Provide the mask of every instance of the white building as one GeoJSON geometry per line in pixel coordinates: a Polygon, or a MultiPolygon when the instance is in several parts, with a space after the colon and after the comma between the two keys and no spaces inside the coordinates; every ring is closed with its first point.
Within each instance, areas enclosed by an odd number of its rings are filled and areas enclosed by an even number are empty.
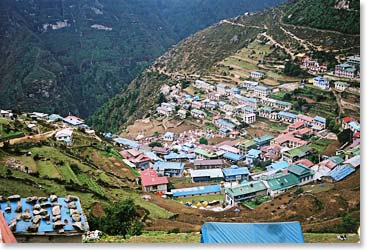
{"type": "Polygon", "coordinates": [[[250,78],[258,79],[262,78],[266,75],[262,72],[256,71],[252,71],[254,72],[251,72],[250,76],[252,77],[250,78]]]}
{"type": "Polygon", "coordinates": [[[68,128],[64,129],[63,129],[57,132],[55,135],[56,140],[59,141],[71,142],[72,140],[73,130],[72,130],[68,128]]]}
{"type": "Polygon", "coordinates": [[[267,87],[263,86],[257,86],[254,88],[254,92],[255,96],[259,97],[261,98],[266,97],[271,94],[271,89],[267,87]]]}
{"type": "Polygon", "coordinates": [[[248,124],[252,124],[252,123],[256,122],[256,114],[252,113],[248,114],[245,114],[243,117],[243,121],[248,124]]]}
{"type": "Polygon", "coordinates": [[[334,83],[335,85],[335,89],[339,91],[345,91],[345,89],[349,87],[349,84],[345,82],[338,81],[334,83]]]}
{"type": "Polygon", "coordinates": [[[313,85],[321,89],[328,90],[330,86],[329,87],[329,82],[326,78],[318,76],[313,79],[313,85]]]}

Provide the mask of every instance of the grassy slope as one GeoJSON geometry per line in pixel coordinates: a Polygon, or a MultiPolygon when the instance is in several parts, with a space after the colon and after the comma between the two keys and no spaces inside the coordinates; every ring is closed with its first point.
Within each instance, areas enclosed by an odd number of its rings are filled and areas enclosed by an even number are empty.
{"type": "MultiPolygon", "coordinates": [[[[200,239],[201,235],[198,233],[187,233],[169,234],[162,232],[154,231],[156,232],[146,232],[140,236],[135,236],[125,240],[121,237],[115,236],[107,236],[102,238],[99,242],[104,243],[200,243],[200,239]]],[[[337,239],[338,234],[324,234],[308,233],[304,233],[305,242],[308,243],[358,243],[359,239],[358,234],[347,234],[347,241],[341,241],[337,239]]]]}

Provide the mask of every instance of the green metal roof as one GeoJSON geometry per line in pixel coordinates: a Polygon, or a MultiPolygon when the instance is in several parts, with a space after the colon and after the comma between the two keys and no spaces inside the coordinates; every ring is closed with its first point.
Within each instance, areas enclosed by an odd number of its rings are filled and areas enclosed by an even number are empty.
{"type": "Polygon", "coordinates": [[[196,154],[202,155],[208,158],[212,158],[217,156],[216,154],[209,152],[206,150],[200,148],[196,148],[194,151],[195,155],[196,154]]]}
{"type": "Polygon", "coordinates": [[[297,157],[301,157],[305,156],[307,152],[311,150],[311,147],[309,145],[305,145],[303,146],[299,146],[301,147],[294,148],[286,152],[286,154],[292,157],[299,156],[297,157]]]}
{"type": "Polygon", "coordinates": [[[247,140],[245,141],[240,145],[247,148],[249,147],[256,146],[256,142],[253,140],[247,140]]]}
{"type": "Polygon", "coordinates": [[[260,110],[267,111],[268,112],[272,112],[272,109],[270,107],[264,106],[265,107],[261,107],[260,110]]]}
{"type": "Polygon", "coordinates": [[[258,143],[260,142],[264,142],[274,139],[274,136],[270,135],[264,135],[264,136],[257,138],[254,139],[254,141],[258,143]]]}
{"type": "Polygon", "coordinates": [[[274,175],[271,179],[266,180],[271,190],[275,191],[276,190],[281,190],[298,184],[299,182],[298,178],[294,175],[290,173],[286,174],[282,173],[274,175]]]}
{"type": "Polygon", "coordinates": [[[296,164],[292,165],[288,167],[288,171],[298,176],[301,176],[309,174],[313,174],[313,170],[312,170],[308,168],[302,164],[296,164]]]}
{"type": "Polygon", "coordinates": [[[230,194],[232,197],[242,195],[256,192],[260,191],[265,190],[267,189],[265,185],[260,181],[256,181],[258,182],[252,182],[244,184],[239,185],[231,188],[226,188],[226,193],[230,194]]]}

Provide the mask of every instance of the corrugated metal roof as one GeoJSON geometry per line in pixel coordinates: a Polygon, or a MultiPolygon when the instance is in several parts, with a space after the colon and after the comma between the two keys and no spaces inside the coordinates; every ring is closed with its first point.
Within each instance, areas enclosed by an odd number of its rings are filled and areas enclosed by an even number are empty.
{"type": "Polygon", "coordinates": [[[220,186],[216,184],[217,185],[211,185],[194,187],[178,189],[173,189],[171,190],[173,198],[174,197],[189,196],[197,195],[201,195],[211,193],[216,193],[221,191],[221,190],[220,186]]]}
{"type": "Polygon", "coordinates": [[[353,157],[345,161],[344,160],[344,164],[351,165],[352,167],[356,167],[360,166],[360,155],[357,155],[353,157]]]}
{"type": "Polygon", "coordinates": [[[339,181],[345,178],[349,175],[353,173],[355,170],[354,168],[346,165],[341,165],[343,166],[338,166],[334,168],[334,169],[329,172],[327,176],[329,176],[335,180],[335,181],[339,181]]]}
{"type": "Polygon", "coordinates": [[[180,162],[172,162],[158,161],[153,165],[153,169],[156,170],[174,169],[179,170],[183,170],[184,166],[184,164],[180,162]]]}
{"type": "Polygon", "coordinates": [[[250,173],[247,167],[239,167],[235,166],[237,167],[231,166],[233,167],[229,168],[222,169],[224,176],[230,176],[245,175],[250,173]]]}
{"type": "Polygon", "coordinates": [[[301,224],[298,222],[283,222],[261,223],[233,223],[211,222],[205,222],[201,229],[201,243],[247,243],[253,244],[264,243],[304,243],[304,238],[302,232],[301,224]]]}
{"type": "Polygon", "coordinates": [[[234,161],[239,161],[243,159],[244,157],[244,156],[237,154],[232,153],[230,152],[226,152],[223,156],[224,158],[234,161]]]}
{"type": "Polygon", "coordinates": [[[280,190],[294,186],[298,184],[299,182],[298,178],[294,175],[289,173],[285,174],[281,173],[280,174],[276,174],[268,179],[266,180],[269,185],[269,186],[273,191],[276,190],[280,190]]]}
{"type": "Polygon", "coordinates": [[[237,196],[252,193],[260,191],[265,190],[267,189],[263,182],[259,181],[255,181],[253,182],[248,182],[250,183],[243,184],[230,188],[226,188],[226,192],[232,196],[237,196]]]}
{"type": "Polygon", "coordinates": [[[205,177],[209,176],[211,178],[223,178],[223,173],[221,169],[201,169],[199,170],[191,170],[190,173],[192,178],[199,177],[205,177]]]}
{"type": "Polygon", "coordinates": [[[279,162],[275,162],[268,166],[267,167],[268,172],[270,170],[279,170],[287,168],[289,165],[290,164],[286,161],[277,161],[279,162]]]}

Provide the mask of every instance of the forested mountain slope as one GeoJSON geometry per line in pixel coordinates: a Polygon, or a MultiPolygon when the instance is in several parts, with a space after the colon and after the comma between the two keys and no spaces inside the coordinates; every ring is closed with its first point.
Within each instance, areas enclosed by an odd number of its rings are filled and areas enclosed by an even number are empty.
{"type": "Polygon", "coordinates": [[[189,35],[224,18],[238,15],[248,11],[261,10],[285,0],[264,0],[260,1],[244,0],[227,1],[223,0],[68,0],[1,0],[0,6],[0,108],[19,109],[25,111],[36,110],[50,113],[55,112],[65,115],[70,112],[85,118],[118,92],[120,88],[132,80],[157,57],[172,45],[189,35]]]}

